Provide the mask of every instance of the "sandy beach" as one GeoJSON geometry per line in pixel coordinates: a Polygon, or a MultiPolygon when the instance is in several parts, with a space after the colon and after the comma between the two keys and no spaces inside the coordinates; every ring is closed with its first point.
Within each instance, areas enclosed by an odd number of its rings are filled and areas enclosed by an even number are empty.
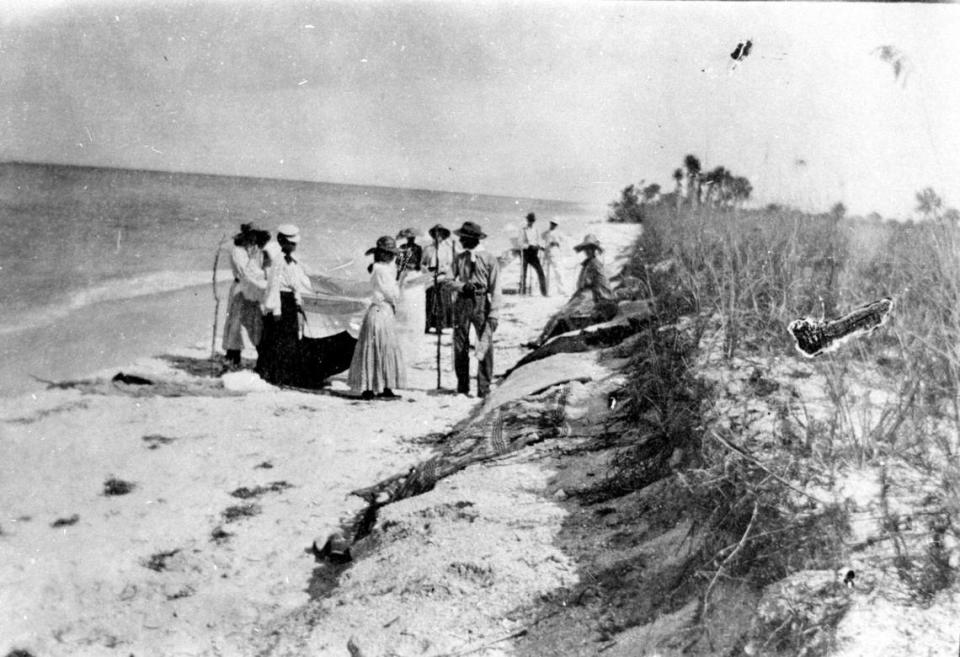
{"type": "MultiPolygon", "coordinates": [[[[320,584],[312,579],[316,565],[309,548],[359,511],[364,502],[349,493],[409,467],[430,453],[429,435],[445,432],[467,416],[479,400],[449,393],[454,384],[449,330],[442,338],[443,391],[436,392],[435,336],[422,334],[422,288],[414,286],[405,293],[404,314],[410,385],[400,401],[363,402],[343,397],[345,374],[335,377],[329,389],[317,393],[272,389],[235,393],[217,388],[208,393],[161,396],[107,383],[115,369],[91,377],[102,388],[52,389],[3,400],[0,409],[0,499],[5,500],[0,535],[0,652],[19,648],[37,655],[215,655],[252,654],[257,635],[309,601],[320,584]]],[[[508,295],[497,339],[496,372],[501,375],[527,351],[520,345],[532,339],[564,298],[508,295]]],[[[172,345],[163,358],[141,358],[122,371],[190,389],[210,384],[207,345],[172,345]]],[[[597,232],[613,255],[628,244],[637,227],[596,223],[576,232],[597,232]]],[[[516,263],[503,272],[508,287],[518,278],[516,263]]],[[[574,280],[576,257],[570,256],[568,280],[574,280]]],[[[372,597],[366,604],[374,615],[378,604],[372,597]]],[[[330,654],[344,654],[342,643],[330,654]]]]}

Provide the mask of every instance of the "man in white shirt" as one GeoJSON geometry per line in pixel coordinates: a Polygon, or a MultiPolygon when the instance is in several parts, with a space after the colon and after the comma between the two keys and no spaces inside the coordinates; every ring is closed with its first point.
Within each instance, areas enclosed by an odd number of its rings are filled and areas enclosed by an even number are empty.
{"type": "Polygon", "coordinates": [[[263,332],[256,370],[266,381],[277,385],[297,384],[299,377],[300,318],[303,314],[301,293],[311,290],[309,278],[294,253],[300,240],[299,230],[295,225],[285,224],[278,227],[276,241],[268,243],[264,249],[270,264],[267,269],[267,286],[261,306],[263,314],[263,332]]]}
{"type": "Polygon", "coordinates": [[[563,259],[562,255],[567,244],[567,237],[559,230],[557,221],[550,221],[550,229],[543,233],[542,238],[545,251],[545,266],[548,288],[552,280],[554,289],[562,295],[566,295],[565,285],[563,277],[563,259]]]}
{"type": "Polygon", "coordinates": [[[425,334],[435,328],[439,334],[445,328],[452,328],[454,320],[453,308],[455,295],[450,288],[443,285],[451,274],[453,262],[457,253],[456,244],[450,239],[451,231],[439,223],[428,230],[431,240],[423,250],[421,265],[428,272],[427,285],[425,289],[425,334]],[[434,280],[440,285],[434,286],[434,280]]]}
{"type": "Polygon", "coordinates": [[[539,253],[542,247],[539,232],[534,226],[537,217],[532,211],[526,215],[527,225],[521,230],[520,241],[522,259],[521,282],[521,293],[527,293],[527,268],[532,267],[537,274],[541,292],[543,296],[547,296],[547,290],[545,276],[539,258],[539,253]]]}

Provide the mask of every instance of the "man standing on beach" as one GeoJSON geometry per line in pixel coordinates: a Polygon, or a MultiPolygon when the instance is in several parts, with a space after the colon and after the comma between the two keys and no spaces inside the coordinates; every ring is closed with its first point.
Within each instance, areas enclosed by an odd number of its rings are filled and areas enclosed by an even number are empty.
{"type": "Polygon", "coordinates": [[[566,236],[558,229],[558,222],[551,220],[549,229],[543,233],[542,238],[545,250],[545,257],[544,262],[548,286],[552,280],[554,290],[562,295],[566,294],[562,271],[563,267],[563,248],[567,243],[566,236]]]}
{"type": "Polygon", "coordinates": [[[534,226],[537,217],[531,212],[526,215],[527,225],[521,230],[520,243],[522,258],[521,283],[521,292],[526,293],[528,267],[532,267],[537,274],[542,296],[547,296],[547,291],[545,277],[539,258],[539,253],[542,247],[539,233],[534,226]]]}
{"type": "Polygon", "coordinates": [[[267,285],[261,305],[263,316],[263,332],[256,370],[264,380],[277,385],[298,384],[299,378],[300,317],[304,316],[301,293],[312,291],[309,278],[295,253],[300,237],[299,229],[290,223],[278,227],[276,241],[269,242],[263,249],[269,263],[267,270],[267,285]]]}
{"type": "Polygon", "coordinates": [[[406,240],[398,245],[401,251],[397,261],[397,277],[399,281],[407,272],[414,271],[420,271],[423,251],[421,246],[416,243],[416,231],[411,228],[407,228],[400,231],[395,240],[406,240]]]}
{"type": "Polygon", "coordinates": [[[480,240],[486,237],[478,224],[468,221],[455,231],[464,250],[455,257],[452,268],[452,279],[449,284],[457,293],[454,309],[455,322],[453,339],[454,353],[454,367],[457,379],[457,393],[469,394],[470,385],[469,358],[469,337],[471,324],[477,333],[476,356],[478,361],[477,382],[477,395],[483,398],[488,394],[493,373],[493,335],[497,328],[501,303],[501,292],[499,278],[499,264],[497,258],[482,247],[480,240]]]}

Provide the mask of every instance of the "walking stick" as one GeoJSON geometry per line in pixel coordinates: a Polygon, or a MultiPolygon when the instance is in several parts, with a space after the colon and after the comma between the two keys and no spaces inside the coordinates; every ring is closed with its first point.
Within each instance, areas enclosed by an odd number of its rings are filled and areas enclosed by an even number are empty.
{"type": "Polygon", "coordinates": [[[216,339],[217,333],[217,327],[220,299],[219,293],[217,287],[217,272],[219,259],[223,245],[229,236],[224,235],[218,244],[213,264],[212,281],[213,294],[215,299],[214,318],[213,317],[211,348],[211,376],[215,376],[216,339]]]}
{"type": "Polygon", "coordinates": [[[443,318],[443,307],[440,305],[444,302],[438,282],[439,274],[439,231],[434,231],[435,260],[436,259],[434,270],[434,307],[433,311],[435,326],[437,332],[436,351],[437,385],[437,389],[441,390],[441,342],[442,328],[444,323],[443,318]]]}
{"type": "Polygon", "coordinates": [[[544,257],[543,267],[545,270],[545,286],[549,294],[550,291],[550,278],[551,260],[549,256],[549,247],[543,249],[544,257]]]}
{"type": "Polygon", "coordinates": [[[520,261],[520,272],[519,295],[523,295],[526,294],[526,263],[524,251],[522,246],[519,251],[520,261]]]}

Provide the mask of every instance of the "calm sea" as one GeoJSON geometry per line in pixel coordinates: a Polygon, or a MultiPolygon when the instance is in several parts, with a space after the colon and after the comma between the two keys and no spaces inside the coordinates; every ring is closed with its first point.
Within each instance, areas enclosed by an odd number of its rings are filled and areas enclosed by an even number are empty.
{"type": "MultiPolygon", "coordinates": [[[[467,220],[478,222],[490,236],[487,246],[496,252],[508,246],[509,238],[529,210],[537,213],[545,230],[547,218],[557,217],[571,236],[579,232],[575,225],[599,218],[599,210],[565,202],[351,185],[19,163],[0,165],[0,223],[3,227],[0,253],[3,311],[0,315],[0,394],[11,395],[40,387],[33,377],[60,380],[122,365],[139,356],[162,355],[163,350],[210,341],[213,314],[212,271],[215,255],[243,222],[254,222],[270,230],[283,223],[297,223],[304,238],[299,248],[303,260],[315,270],[343,278],[364,278],[367,260],[362,253],[379,237],[409,226],[422,233],[437,222],[453,228],[467,220]]],[[[227,258],[221,257],[219,280],[229,279],[227,258]]]]}

